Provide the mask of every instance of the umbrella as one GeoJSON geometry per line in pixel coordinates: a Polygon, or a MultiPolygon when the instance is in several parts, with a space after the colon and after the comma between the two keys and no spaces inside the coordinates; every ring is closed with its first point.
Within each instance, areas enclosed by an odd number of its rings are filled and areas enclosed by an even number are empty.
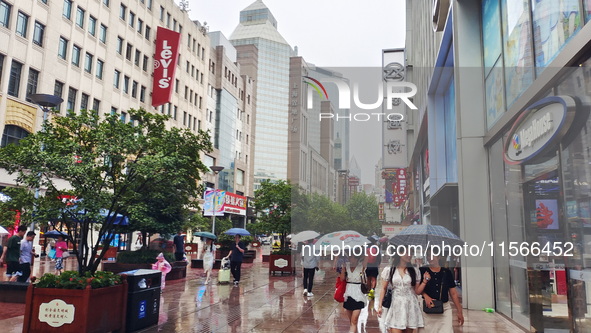
{"type": "Polygon", "coordinates": [[[213,233],[207,232],[196,232],[192,235],[197,236],[204,238],[208,238],[214,240],[218,239],[217,238],[213,233]]]}
{"type": "Polygon", "coordinates": [[[44,235],[47,238],[56,238],[59,236],[66,238],[68,237],[67,233],[60,231],[54,230],[50,230],[52,231],[45,232],[44,235]]]}
{"type": "Polygon", "coordinates": [[[463,246],[465,242],[456,235],[444,227],[435,225],[410,225],[398,234],[390,238],[389,242],[394,245],[419,245],[423,247],[432,246],[442,246],[443,244],[451,246],[459,245],[463,246]]]}
{"type": "Polygon", "coordinates": [[[231,235],[250,236],[251,234],[246,229],[240,228],[232,228],[224,232],[224,234],[231,235]]]}
{"type": "Polygon", "coordinates": [[[341,247],[345,245],[354,246],[361,246],[365,244],[369,243],[369,241],[366,237],[355,231],[348,230],[346,231],[339,231],[330,233],[323,236],[315,243],[316,247],[317,245],[324,246],[326,245],[331,246],[336,246],[341,247]]]}
{"type": "Polygon", "coordinates": [[[9,234],[9,232],[4,228],[0,226],[0,235],[5,234],[9,234]]]}
{"type": "Polygon", "coordinates": [[[292,236],[291,241],[292,243],[296,243],[305,241],[313,239],[321,235],[317,232],[310,230],[306,230],[308,231],[303,231],[296,234],[292,236]]]}

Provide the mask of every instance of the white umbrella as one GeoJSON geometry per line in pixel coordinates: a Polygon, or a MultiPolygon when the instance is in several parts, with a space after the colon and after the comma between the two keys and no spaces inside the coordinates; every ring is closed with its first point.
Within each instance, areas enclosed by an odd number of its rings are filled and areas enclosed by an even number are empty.
{"type": "Polygon", "coordinates": [[[367,243],[370,243],[366,237],[355,231],[349,230],[344,231],[339,231],[330,233],[323,236],[314,244],[317,246],[323,246],[325,245],[342,247],[346,245],[352,246],[362,246],[367,243]]]}
{"type": "Polygon", "coordinates": [[[9,234],[9,232],[4,228],[0,226],[0,235],[5,234],[9,234]]]}
{"type": "Polygon", "coordinates": [[[321,235],[317,232],[310,230],[305,230],[307,231],[303,231],[296,234],[291,237],[291,241],[292,243],[296,243],[305,241],[313,239],[321,235]]]}

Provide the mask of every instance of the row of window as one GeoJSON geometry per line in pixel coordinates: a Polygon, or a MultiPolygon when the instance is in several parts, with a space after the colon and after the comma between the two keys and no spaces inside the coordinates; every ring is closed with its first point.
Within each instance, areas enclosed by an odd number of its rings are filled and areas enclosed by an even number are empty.
{"type": "Polygon", "coordinates": [[[114,71],[114,89],[122,89],[124,94],[129,94],[130,86],[131,81],[131,97],[137,99],[138,95],[138,86],[139,88],[139,94],[140,102],[145,102],[146,92],[146,87],[142,85],[140,87],[138,82],[134,80],[132,81],[130,77],[126,75],[123,75],[123,82],[121,83],[122,72],[116,69],[114,71]]]}
{"type": "MultiPolygon", "coordinates": [[[[30,17],[25,13],[21,11],[18,11],[17,15],[15,31],[16,34],[24,38],[28,38],[29,32],[29,23],[30,17]]],[[[10,29],[11,21],[12,5],[6,1],[0,0],[0,26],[10,29]]],[[[37,21],[35,21],[33,29],[33,41],[36,45],[43,46],[43,40],[45,29],[45,25],[37,21]]]]}
{"type": "MultiPolygon", "coordinates": [[[[201,120],[198,120],[197,117],[193,117],[193,116],[189,114],[185,110],[183,113],[183,126],[185,126],[189,129],[194,131],[201,130],[201,120]]],[[[173,120],[177,120],[178,116],[178,108],[176,105],[172,105],[170,102],[159,107],[161,113],[170,116],[173,120]]]]}
{"type": "MultiPolygon", "coordinates": [[[[122,2],[120,5],[120,11],[119,18],[128,23],[131,28],[136,29],[139,34],[144,35],[148,41],[150,37],[151,28],[147,25],[145,25],[143,20],[137,16],[134,12],[130,10],[128,11],[127,7],[122,2]],[[144,24],[145,26],[145,34],[144,31],[144,24]],[[136,22],[136,17],[137,19],[137,25],[136,22]]],[[[151,9],[151,2],[150,4],[149,3],[151,9]]]]}
{"type": "MultiPolygon", "coordinates": [[[[18,98],[20,94],[21,81],[24,67],[24,64],[14,59],[13,58],[10,68],[8,90],[8,94],[18,98]]],[[[37,93],[37,88],[39,80],[39,76],[40,72],[32,68],[29,68],[28,75],[26,90],[26,96],[37,93]]],[[[2,80],[4,69],[5,55],[0,54],[0,83],[2,80]]],[[[26,99],[29,101],[28,96],[26,99]]]]}
{"type": "MultiPolygon", "coordinates": [[[[97,31],[97,26],[98,22],[96,18],[89,14],[88,17],[88,24],[86,24],[86,10],[79,6],[77,6],[75,22],[79,28],[84,29],[87,25],[88,32],[91,36],[96,37],[97,31]]],[[[71,20],[72,17],[73,3],[71,0],[64,0],[63,15],[66,19],[71,20]]],[[[106,43],[107,32],[107,28],[104,24],[100,24],[99,33],[98,37],[100,42],[106,43]]]]}
{"type": "MultiPolygon", "coordinates": [[[[143,55],[143,62],[142,59],[142,55],[140,50],[137,47],[134,54],[134,49],[133,45],[127,42],[125,50],[125,58],[129,61],[133,61],[136,66],[140,68],[140,61],[142,61],[141,65],[144,72],[148,71],[149,58],[147,55],[143,55]]],[[[120,55],[124,56],[123,48],[125,44],[124,39],[120,36],[118,36],[116,48],[116,52],[120,55]]]]}
{"type": "MultiPolygon", "coordinates": [[[[184,98],[189,100],[189,102],[193,104],[200,109],[202,109],[203,104],[203,100],[202,96],[200,96],[195,92],[187,86],[185,84],[184,98]]],[[[175,92],[178,93],[179,82],[178,78],[175,82],[175,92]]]]}
{"type": "MultiPolygon", "coordinates": [[[[171,24],[171,14],[168,12],[166,12],[166,27],[181,34],[182,36],[182,25],[180,25],[174,18],[172,21],[172,27],[171,24]]],[[[160,6],[160,21],[164,23],[164,20],[165,10],[163,6],[160,6]]],[[[123,4],[122,7],[124,7],[123,4]]]]}
{"type": "Polygon", "coordinates": [[[186,61],[186,73],[192,75],[190,76],[194,78],[201,84],[203,84],[204,78],[204,73],[200,73],[199,69],[197,68],[188,61],[186,61]]]}
{"type": "Polygon", "coordinates": [[[205,54],[205,48],[201,46],[201,44],[197,42],[195,38],[193,38],[191,34],[188,34],[188,48],[194,53],[196,53],[197,57],[201,57],[202,60],[204,60],[205,54]]]}
{"type": "MultiPolygon", "coordinates": [[[[72,45],[71,60],[71,64],[79,68],[81,64],[82,51],[83,52],[81,47],[75,44],[72,45]]],[[[67,54],[69,46],[69,40],[62,36],[60,36],[58,48],[58,57],[62,59],[67,61],[67,54]]],[[[84,71],[92,75],[94,62],[94,55],[86,51],[84,58],[84,71]]],[[[101,80],[103,79],[104,64],[103,60],[96,58],[96,66],[94,69],[96,77],[101,80]]]]}
{"type": "MultiPolygon", "coordinates": [[[[142,4],[146,4],[147,8],[150,10],[152,9],[153,1],[154,0],[140,0],[138,1],[142,4]]],[[[103,4],[107,7],[111,6],[110,5],[110,0],[102,0],[103,4]]]]}

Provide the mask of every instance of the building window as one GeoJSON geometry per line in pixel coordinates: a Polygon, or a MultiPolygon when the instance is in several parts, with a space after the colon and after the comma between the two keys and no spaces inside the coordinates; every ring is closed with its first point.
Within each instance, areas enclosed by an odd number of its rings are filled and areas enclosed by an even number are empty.
{"type": "Polygon", "coordinates": [[[137,93],[138,83],[137,81],[133,81],[132,84],[132,94],[131,92],[132,98],[137,98],[137,93]]]}
{"type": "Polygon", "coordinates": [[[91,16],[89,16],[89,20],[88,31],[90,35],[95,36],[96,34],[96,25],[97,21],[95,17],[91,16]]]}
{"type": "Polygon", "coordinates": [[[37,88],[39,76],[39,71],[30,68],[29,71],[26,94],[26,100],[30,102],[32,102],[29,98],[28,96],[32,95],[37,93],[37,88]]]}
{"type": "Polygon", "coordinates": [[[77,67],[79,67],[80,63],[80,56],[81,50],[79,46],[75,45],[73,46],[72,59],[72,64],[76,66],[77,67]]]}
{"type": "Polygon", "coordinates": [[[16,29],[16,34],[26,38],[27,36],[28,21],[29,17],[25,14],[19,11],[18,13],[16,29]]]}
{"type": "MultiPolygon", "coordinates": [[[[56,80],[55,82],[54,89],[54,94],[55,96],[59,96],[61,98],[63,93],[64,83],[61,82],[56,80]]],[[[61,110],[61,104],[60,104],[56,106],[55,109],[59,111],[61,110]]]]}
{"type": "Polygon", "coordinates": [[[71,87],[70,87],[68,91],[67,106],[67,111],[71,113],[75,113],[75,105],[77,97],[77,90],[71,87]]]}
{"type": "Polygon", "coordinates": [[[102,1],[105,6],[109,7],[110,3],[110,0],[104,0],[102,1]]]}
{"type": "Polygon", "coordinates": [[[0,26],[7,27],[8,29],[10,21],[11,5],[3,1],[0,1],[0,26]]]}
{"type": "Polygon", "coordinates": [[[81,98],[80,110],[88,110],[88,107],[89,95],[82,93],[81,98]]]}
{"type": "Polygon", "coordinates": [[[162,21],[163,23],[164,19],[164,9],[161,5],[160,8],[160,16],[159,14],[160,21],[162,21]]]}
{"type": "Polygon", "coordinates": [[[99,38],[100,42],[105,43],[106,41],[107,31],[107,27],[101,23],[100,32],[99,38]]]}
{"type": "Polygon", "coordinates": [[[103,71],[104,63],[102,60],[98,59],[97,58],[96,73],[96,77],[101,80],[103,79],[103,71]]]}
{"type": "Polygon", "coordinates": [[[125,112],[121,112],[120,119],[120,120],[122,123],[126,123],[127,119],[127,113],[125,112]]]}
{"type": "Polygon", "coordinates": [[[149,59],[146,55],[144,55],[143,60],[142,69],[147,72],[148,67],[148,63],[149,59]]]}
{"type": "Polygon", "coordinates": [[[9,81],[8,90],[8,94],[12,96],[18,97],[19,93],[20,83],[22,68],[22,64],[14,60],[13,59],[12,63],[9,81]]]}
{"type": "Polygon", "coordinates": [[[1,147],[5,147],[9,144],[18,144],[20,140],[21,140],[26,137],[29,133],[24,129],[18,126],[12,125],[5,125],[4,132],[2,138],[1,147]]]}
{"type": "Polygon", "coordinates": [[[4,64],[5,55],[1,54],[0,55],[0,85],[2,81],[2,76],[3,72],[4,64]]]}
{"type": "Polygon", "coordinates": [[[176,31],[177,29],[177,23],[176,19],[173,19],[173,29],[171,30],[176,31]]]}
{"type": "Polygon", "coordinates": [[[186,126],[187,117],[187,113],[186,110],[183,114],[183,126],[186,126]]]}
{"type": "Polygon", "coordinates": [[[127,7],[125,5],[121,4],[120,7],[120,16],[119,16],[124,22],[126,19],[126,15],[127,7]]]}
{"type": "Polygon", "coordinates": [[[139,67],[140,63],[141,55],[141,53],[139,49],[136,49],[135,52],[134,64],[139,67]]]}
{"type": "Polygon", "coordinates": [[[63,37],[60,37],[60,39],[58,49],[58,56],[63,59],[65,60],[67,56],[68,40],[63,37]]]}
{"type": "Polygon", "coordinates": [[[133,28],[135,27],[135,13],[130,11],[129,16],[129,26],[133,28]]]}
{"type": "Polygon", "coordinates": [[[113,115],[117,114],[117,110],[118,112],[117,108],[113,107],[111,109],[111,115],[113,115]]]}
{"type": "Polygon", "coordinates": [[[114,70],[114,79],[113,84],[114,82],[114,88],[119,89],[120,85],[120,71],[116,70],[114,70]]]}
{"type": "Polygon", "coordinates": [[[143,22],[142,20],[138,18],[138,22],[137,31],[138,33],[142,34],[143,28],[143,22]]]}
{"type": "Polygon", "coordinates": [[[146,40],[150,40],[150,38],[151,28],[147,25],[146,24],[145,34],[145,38],[146,40]]]}
{"type": "Polygon", "coordinates": [[[150,11],[152,8],[152,4],[153,0],[147,0],[147,7],[150,11]]]}
{"type": "Polygon", "coordinates": [[[121,55],[122,55],[123,44],[123,40],[119,35],[117,41],[116,52],[121,55]]]}
{"type": "Polygon", "coordinates": [[[78,26],[83,29],[84,28],[85,10],[80,7],[77,7],[76,24],[78,26]]]}
{"type": "Polygon", "coordinates": [[[63,12],[63,16],[69,20],[71,19],[72,1],[70,0],[64,0],[63,12]]]}
{"type": "Polygon", "coordinates": [[[33,42],[38,45],[41,46],[43,46],[43,41],[45,26],[42,24],[36,21],[35,24],[34,29],[33,42]]]}
{"type": "Polygon", "coordinates": [[[145,98],[146,88],[145,86],[141,86],[140,91],[140,102],[145,102],[145,98]]]}
{"type": "Polygon", "coordinates": [[[126,94],[128,94],[129,88],[129,84],[130,78],[128,76],[124,76],[123,88],[123,92],[126,94]]]}
{"type": "Polygon", "coordinates": [[[91,73],[94,59],[93,55],[87,52],[85,56],[85,63],[84,68],[87,73],[91,73]]]}
{"type": "Polygon", "coordinates": [[[98,115],[99,114],[100,106],[100,100],[96,99],[93,99],[93,106],[92,111],[93,109],[94,113],[98,115]]]}
{"type": "Polygon", "coordinates": [[[171,29],[170,28],[171,22],[170,23],[171,19],[171,14],[167,12],[167,19],[166,24],[167,28],[171,29]]]}
{"type": "Polygon", "coordinates": [[[133,45],[132,45],[129,43],[127,43],[126,52],[126,59],[130,61],[131,61],[132,57],[133,49],[133,45]]]}

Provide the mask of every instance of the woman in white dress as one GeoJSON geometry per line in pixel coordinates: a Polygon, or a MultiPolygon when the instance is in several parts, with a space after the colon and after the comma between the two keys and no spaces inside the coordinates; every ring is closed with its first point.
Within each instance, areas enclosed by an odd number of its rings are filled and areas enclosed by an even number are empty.
{"type": "Polygon", "coordinates": [[[350,261],[346,262],[345,267],[341,272],[341,280],[346,279],[347,283],[344,295],[345,301],[342,306],[347,310],[347,316],[350,322],[350,326],[349,333],[357,333],[357,326],[361,310],[366,306],[368,301],[366,295],[362,293],[361,288],[362,275],[364,272],[366,267],[362,257],[350,257],[350,261]],[[351,270],[351,266],[355,266],[353,270],[351,270]]]}
{"type": "MultiPolygon", "coordinates": [[[[388,285],[391,284],[392,292],[392,301],[389,309],[384,315],[384,323],[389,333],[411,333],[413,330],[424,326],[422,310],[419,304],[417,296],[423,292],[426,282],[430,277],[428,272],[425,272],[422,283],[417,275],[417,271],[410,263],[410,255],[399,256],[395,255],[391,266],[384,269],[381,274],[382,285],[378,304],[382,304],[383,296],[387,291],[388,285]]],[[[382,317],[382,308],[378,308],[378,316],[382,317]]]]}
{"type": "Polygon", "coordinates": [[[204,272],[206,275],[205,285],[206,283],[207,285],[210,281],[211,272],[212,272],[215,255],[215,248],[214,243],[212,239],[206,238],[206,241],[203,247],[203,264],[204,272]]]}

